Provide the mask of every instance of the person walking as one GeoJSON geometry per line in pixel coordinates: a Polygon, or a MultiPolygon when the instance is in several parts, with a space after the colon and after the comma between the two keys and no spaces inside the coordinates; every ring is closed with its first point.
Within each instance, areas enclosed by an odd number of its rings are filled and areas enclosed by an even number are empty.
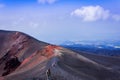
{"type": "Polygon", "coordinates": [[[51,72],[50,67],[46,72],[47,80],[52,80],[51,76],[51,72]]]}

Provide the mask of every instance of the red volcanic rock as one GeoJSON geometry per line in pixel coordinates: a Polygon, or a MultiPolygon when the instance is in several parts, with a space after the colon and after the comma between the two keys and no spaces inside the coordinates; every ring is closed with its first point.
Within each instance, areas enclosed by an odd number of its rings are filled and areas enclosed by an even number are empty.
{"type": "Polygon", "coordinates": [[[81,53],[77,53],[67,49],[54,45],[49,44],[41,41],[39,41],[23,33],[12,31],[14,32],[6,31],[0,31],[0,76],[0,80],[45,80],[49,77],[54,80],[120,80],[120,60],[119,58],[109,57],[94,55],[89,54],[80,52],[81,53]],[[48,72],[49,70],[49,74],[48,72]]]}
{"type": "MultiPolygon", "coordinates": [[[[1,43],[0,48],[0,75],[5,74],[3,73],[8,72],[2,68],[6,67],[5,66],[5,62],[6,64],[9,60],[10,62],[11,57],[14,56],[18,57],[18,59],[20,62],[24,61],[27,57],[31,56],[35,51],[40,50],[49,44],[42,42],[41,42],[23,33],[19,32],[14,32],[4,31],[0,31],[0,45],[1,43]]],[[[15,70],[14,68],[13,70],[15,70]]],[[[10,72],[12,72],[11,70],[10,72]]]]}
{"type": "Polygon", "coordinates": [[[47,57],[49,57],[53,55],[54,55],[54,51],[55,49],[60,50],[61,48],[61,47],[54,45],[49,45],[47,46],[43,49],[42,54],[47,57]]]}

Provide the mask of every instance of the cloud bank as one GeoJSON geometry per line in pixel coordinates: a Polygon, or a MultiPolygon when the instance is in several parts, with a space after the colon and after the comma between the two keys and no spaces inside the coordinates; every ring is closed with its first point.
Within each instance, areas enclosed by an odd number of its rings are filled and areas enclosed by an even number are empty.
{"type": "Polygon", "coordinates": [[[109,10],[105,10],[103,7],[99,6],[84,6],[80,8],[75,10],[71,13],[72,16],[76,16],[79,17],[84,21],[93,21],[100,20],[104,20],[108,19],[110,15],[109,10]]]}

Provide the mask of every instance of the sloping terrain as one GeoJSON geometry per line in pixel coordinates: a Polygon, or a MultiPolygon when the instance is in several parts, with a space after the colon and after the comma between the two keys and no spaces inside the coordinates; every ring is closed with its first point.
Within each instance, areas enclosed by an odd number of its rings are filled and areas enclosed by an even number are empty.
{"type": "Polygon", "coordinates": [[[41,42],[23,33],[17,32],[13,31],[15,32],[4,31],[0,31],[0,75],[4,75],[2,74],[6,72],[6,70],[4,70],[5,66],[5,65],[11,58],[12,57],[16,56],[18,58],[20,62],[22,62],[27,58],[32,55],[35,51],[39,50],[43,50],[42,49],[49,44],[42,42],[41,42]]]}
{"type": "Polygon", "coordinates": [[[39,41],[23,33],[17,32],[12,32],[0,31],[0,76],[0,80],[48,80],[73,80],[120,80],[120,60],[119,58],[100,56],[83,53],[77,53],[70,50],[64,48],[39,41]],[[10,65],[13,64],[15,65],[10,65]]]}

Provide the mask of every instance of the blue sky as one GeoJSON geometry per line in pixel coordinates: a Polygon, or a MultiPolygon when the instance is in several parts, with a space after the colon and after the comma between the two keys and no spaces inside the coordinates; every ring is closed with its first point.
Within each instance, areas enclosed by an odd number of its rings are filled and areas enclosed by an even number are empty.
{"type": "Polygon", "coordinates": [[[119,38],[120,36],[120,0],[0,0],[0,29],[3,30],[9,30],[20,31],[28,34],[40,40],[51,43],[59,43],[68,40],[76,40],[74,41],[83,40],[120,40],[119,38]]]}

